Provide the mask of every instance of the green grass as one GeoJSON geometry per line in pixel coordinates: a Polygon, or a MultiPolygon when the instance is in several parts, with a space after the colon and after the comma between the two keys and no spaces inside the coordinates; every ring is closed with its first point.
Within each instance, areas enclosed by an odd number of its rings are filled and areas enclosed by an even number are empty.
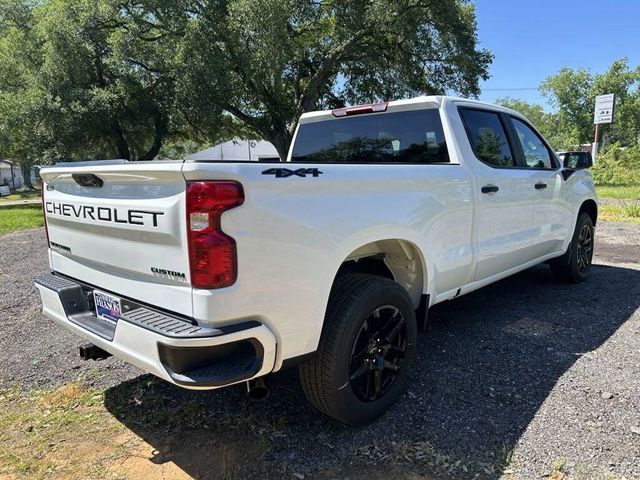
{"type": "Polygon", "coordinates": [[[596,186],[596,190],[598,197],[602,198],[625,199],[640,199],[640,186],[596,186]]]}
{"type": "Polygon", "coordinates": [[[85,388],[73,383],[54,390],[32,392],[26,395],[18,388],[0,389],[0,477],[17,475],[36,479],[60,476],[67,478],[107,478],[108,475],[93,476],[88,474],[89,465],[86,458],[106,464],[117,455],[113,438],[125,430],[104,410],[103,395],[99,390],[85,388]]]}
{"type": "Polygon", "coordinates": [[[607,221],[614,221],[625,222],[640,223],[640,216],[638,210],[638,206],[634,204],[625,206],[624,204],[620,203],[621,204],[607,205],[600,205],[598,215],[600,220],[607,221]]]}
{"type": "Polygon", "coordinates": [[[234,479],[247,478],[246,472],[268,467],[261,464],[263,455],[279,438],[266,420],[262,421],[256,416],[240,429],[233,417],[220,421],[219,412],[212,411],[205,396],[193,396],[192,400],[173,399],[174,392],[158,381],[152,380],[126,382],[106,392],[74,382],[52,389],[24,392],[18,387],[0,388],[0,478],[28,478],[33,479],[66,478],[85,478],[109,480],[128,478],[165,478],[165,473],[173,478],[199,477],[198,472],[207,472],[206,478],[234,479]],[[261,447],[260,440],[268,437],[267,445],[261,447]],[[191,467],[196,474],[189,476],[191,467]],[[161,447],[163,454],[155,454],[161,447]],[[120,392],[113,397],[113,390],[120,392]]]}
{"type": "Polygon", "coordinates": [[[640,218],[640,203],[634,202],[627,202],[623,200],[620,200],[621,203],[624,209],[626,214],[631,217],[638,218],[640,218]]]}
{"type": "Polygon", "coordinates": [[[32,205],[0,206],[0,235],[26,229],[30,229],[40,227],[44,225],[41,204],[34,204],[32,205]]]}
{"type": "Polygon", "coordinates": [[[15,193],[5,197],[0,197],[0,205],[5,202],[12,202],[16,201],[32,199],[36,199],[40,198],[40,190],[31,190],[25,192],[15,193]]]}

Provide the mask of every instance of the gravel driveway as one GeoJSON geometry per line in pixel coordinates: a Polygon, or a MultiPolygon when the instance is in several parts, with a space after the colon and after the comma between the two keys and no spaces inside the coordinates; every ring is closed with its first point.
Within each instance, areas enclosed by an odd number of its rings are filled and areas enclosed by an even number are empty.
{"type": "Polygon", "coordinates": [[[202,438],[202,432],[174,433],[133,421],[115,406],[138,389],[154,396],[164,407],[187,401],[196,402],[222,426],[244,414],[261,429],[246,427],[266,443],[262,475],[319,476],[323,478],[360,477],[365,473],[371,478],[429,473],[437,477],[539,478],[561,465],[563,472],[583,478],[640,478],[640,229],[637,225],[601,222],[598,226],[595,264],[589,281],[580,285],[558,284],[543,265],[432,309],[428,331],[419,337],[419,352],[407,392],[385,416],[368,427],[346,428],[316,413],[305,401],[293,370],[272,377],[272,396],[261,404],[246,401],[242,385],[216,392],[187,392],[150,377],[116,359],[84,363],[75,354],[80,341],[39,314],[39,300],[31,279],[47,269],[43,229],[0,236],[0,368],[0,385],[19,384],[25,388],[46,387],[76,379],[105,389],[105,404],[118,419],[195,477],[207,477],[207,460],[193,463],[185,453],[191,434],[202,438]],[[504,474],[491,469],[502,458],[511,461],[504,474]]]}

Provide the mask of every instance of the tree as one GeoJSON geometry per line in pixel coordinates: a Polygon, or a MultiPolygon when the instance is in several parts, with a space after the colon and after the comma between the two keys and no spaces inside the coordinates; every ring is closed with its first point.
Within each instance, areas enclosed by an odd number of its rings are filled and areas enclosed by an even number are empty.
{"type": "Polygon", "coordinates": [[[558,109],[559,123],[562,134],[575,146],[585,143],[590,142],[593,135],[593,111],[594,99],[592,93],[593,77],[587,70],[581,69],[575,70],[565,67],[560,70],[557,74],[547,78],[540,86],[542,93],[550,99],[550,104],[558,109]]]}
{"type": "Polygon", "coordinates": [[[594,75],[592,90],[595,102],[595,95],[610,93],[615,93],[616,103],[615,119],[613,123],[604,129],[608,145],[617,142],[625,146],[637,145],[640,139],[640,66],[633,70],[629,70],[628,59],[615,60],[608,70],[602,74],[594,75]]]}
{"type": "MultiPolygon", "coordinates": [[[[177,65],[174,61],[188,21],[183,11],[176,11],[169,22],[149,21],[147,10],[137,3],[111,0],[51,0],[40,2],[28,0],[0,0],[0,8],[4,13],[0,21],[0,154],[20,161],[25,164],[62,159],[105,158],[115,157],[134,160],[150,160],[157,156],[166,138],[184,135],[189,128],[180,112],[175,90],[177,65]]],[[[191,138],[197,138],[197,133],[189,132],[191,138]]]]}
{"type": "Polygon", "coordinates": [[[34,58],[34,49],[27,39],[32,37],[29,21],[30,13],[27,7],[18,0],[0,0],[0,156],[19,160],[26,186],[30,188],[30,166],[36,151],[35,145],[42,137],[42,129],[37,121],[29,122],[37,117],[42,103],[41,92],[29,83],[27,71],[24,64],[27,59],[34,58]],[[22,99],[18,99],[18,93],[25,93],[22,99]]]}
{"type": "MultiPolygon", "coordinates": [[[[212,142],[237,133],[272,141],[282,158],[286,155],[298,117],[308,110],[424,93],[442,93],[453,89],[464,95],[477,96],[479,78],[486,78],[492,54],[477,47],[474,6],[465,0],[356,0],[345,2],[279,0],[0,0],[0,155],[28,162],[64,159],[117,157],[140,161],[158,156],[164,143],[212,142]]],[[[169,148],[169,152],[185,150],[169,148]]]]}
{"type": "Polygon", "coordinates": [[[609,142],[618,141],[625,145],[637,144],[640,133],[640,67],[630,71],[627,59],[615,60],[606,72],[594,75],[584,69],[575,70],[568,68],[561,69],[558,74],[548,77],[540,86],[542,93],[550,99],[550,103],[558,109],[558,131],[575,146],[593,141],[593,115],[596,95],[611,93],[616,94],[616,117],[613,124],[606,127],[609,142]]]}
{"type": "MultiPolygon", "coordinates": [[[[474,7],[465,0],[357,0],[346,2],[279,0],[230,0],[186,3],[185,8],[190,20],[180,54],[184,70],[178,82],[181,104],[197,122],[206,122],[210,115],[225,112],[232,115],[257,136],[273,142],[282,159],[286,156],[297,120],[302,113],[313,109],[338,107],[349,104],[396,98],[423,93],[443,93],[452,89],[470,97],[479,94],[478,80],[488,78],[487,68],[493,58],[489,51],[478,49],[474,7]]],[[[161,18],[164,11],[163,3],[146,3],[152,18],[161,18]]]]}

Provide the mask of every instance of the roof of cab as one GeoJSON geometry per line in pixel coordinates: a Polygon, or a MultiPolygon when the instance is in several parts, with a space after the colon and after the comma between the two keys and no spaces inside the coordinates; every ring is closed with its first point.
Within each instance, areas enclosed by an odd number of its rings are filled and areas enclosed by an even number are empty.
{"type": "MultiPolygon", "coordinates": [[[[512,110],[505,107],[476,100],[453,96],[434,95],[430,96],[420,96],[409,99],[396,100],[387,102],[387,111],[397,111],[405,108],[412,109],[411,107],[418,106],[441,108],[448,103],[457,103],[472,104],[475,106],[487,108],[521,116],[518,112],[512,110]]],[[[299,123],[306,123],[315,122],[320,120],[335,119],[336,117],[332,114],[333,110],[324,110],[320,111],[315,111],[304,113],[300,118],[299,123]]]]}

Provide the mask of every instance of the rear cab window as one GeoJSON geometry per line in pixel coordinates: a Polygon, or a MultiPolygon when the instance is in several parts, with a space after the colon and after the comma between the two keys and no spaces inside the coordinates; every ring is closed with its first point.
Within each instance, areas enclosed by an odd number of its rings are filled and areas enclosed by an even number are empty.
{"type": "Polygon", "coordinates": [[[300,124],[297,133],[290,161],[308,163],[362,163],[367,164],[380,163],[420,164],[449,163],[449,157],[439,112],[436,108],[415,110],[366,114],[300,124]]]}

